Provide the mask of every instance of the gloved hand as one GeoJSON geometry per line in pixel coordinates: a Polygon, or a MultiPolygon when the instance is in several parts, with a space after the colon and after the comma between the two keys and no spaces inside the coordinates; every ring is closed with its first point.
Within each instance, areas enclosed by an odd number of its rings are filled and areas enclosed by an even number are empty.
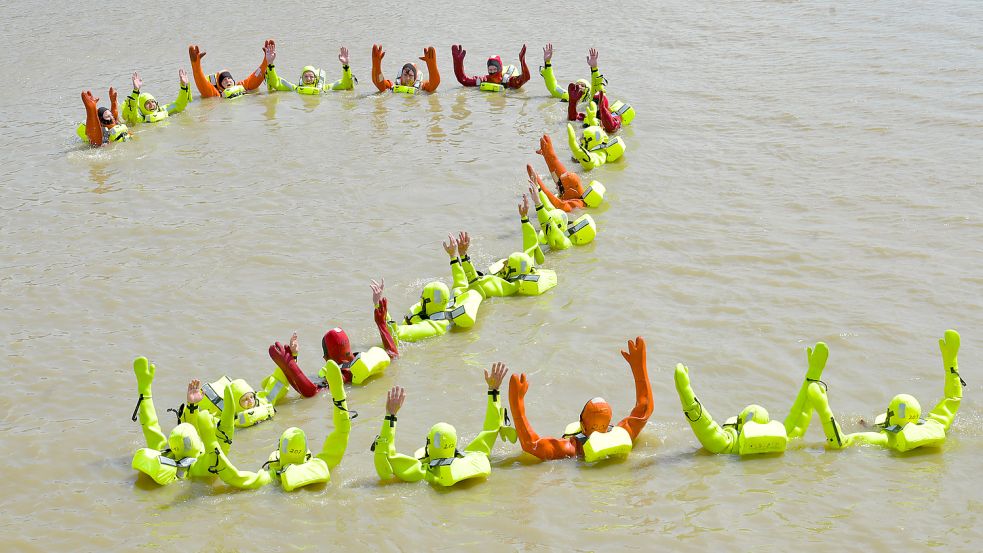
{"type": "Polygon", "coordinates": [[[284,345],[279,342],[276,342],[269,347],[269,355],[276,365],[286,374],[289,370],[289,364],[294,359],[289,347],[284,345]]]}
{"type": "Polygon", "coordinates": [[[829,353],[827,345],[822,342],[818,342],[814,348],[807,348],[807,358],[809,367],[807,373],[806,378],[812,381],[816,381],[820,380],[828,358],[829,353]]]}
{"type": "MultiPolygon", "coordinates": [[[[147,397],[151,397],[151,387],[155,373],[155,365],[151,364],[146,357],[139,357],[134,360],[133,365],[134,372],[137,380],[138,388],[138,393],[143,396],[147,397]]],[[[91,98],[91,93],[88,94],[91,98]]],[[[83,99],[85,93],[83,93],[83,99]]]]}
{"type": "Polygon", "coordinates": [[[456,64],[459,60],[462,64],[466,55],[466,50],[463,49],[462,45],[452,45],[452,57],[456,64]]]}
{"type": "Polygon", "coordinates": [[[646,357],[647,353],[645,339],[639,336],[635,340],[628,340],[628,351],[621,350],[622,355],[631,367],[633,372],[646,369],[646,357]]]}
{"type": "Polygon", "coordinates": [[[94,97],[90,91],[85,91],[81,93],[81,97],[84,105],[87,107],[91,107],[95,108],[99,101],[99,99],[94,97]]]}
{"type": "Polygon", "coordinates": [[[954,369],[958,372],[958,362],[957,357],[960,345],[960,336],[957,331],[950,329],[945,331],[943,338],[939,340],[939,345],[943,360],[944,368],[948,371],[954,369]]]}
{"type": "Polygon", "coordinates": [[[424,55],[419,58],[421,60],[427,62],[428,66],[431,64],[436,64],[436,52],[434,47],[431,46],[424,49],[424,55]]]}
{"type": "Polygon", "coordinates": [[[199,62],[199,64],[201,60],[206,54],[206,52],[200,50],[199,46],[195,45],[189,45],[189,56],[192,63],[199,62]]]}
{"type": "Polygon", "coordinates": [[[681,404],[684,409],[690,409],[696,402],[695,395],[691,387],[688,369],[689,368],[680,363],[676,365],[674,377],[676,388],[680,398],[681,404]]]}

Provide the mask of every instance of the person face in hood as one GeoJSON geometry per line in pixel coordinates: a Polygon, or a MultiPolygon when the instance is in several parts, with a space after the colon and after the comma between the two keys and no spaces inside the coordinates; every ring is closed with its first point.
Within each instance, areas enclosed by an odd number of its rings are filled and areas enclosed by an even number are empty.
{"type": "Polygon", "coordinates": [[[109,127],[115,124],[115,120],[110,109],[104,107],[98,108],[98,114],[100,122],[103,126],[109,127]]]}
{"type": "Polygon", "coordinates": [[[144,104],[144,109],[148,112],[154,112],[158,109],[158,105],[156,100],[150,97],[144,104]]]}
{"type": "Polygon", "coordinates": [[[307,70],[302,73],[302,80],[304,85],[313,85],[316,80],[316,76],[313,71],[307,70]]]}
{"type": "Polygon", "coordinates": [[[413,86],[417,79],[417,70],[413,65],[408,63],[404,65],[401,71],[400,76],[400,84],[404,86],[413,86]]]}
{"type": "Polygon", "coordinates": [[[224,70],[219,76],[219,86],[220,90],[224,90],[233,86],[235,86],[235,82],[230,73],[224,70]]]}

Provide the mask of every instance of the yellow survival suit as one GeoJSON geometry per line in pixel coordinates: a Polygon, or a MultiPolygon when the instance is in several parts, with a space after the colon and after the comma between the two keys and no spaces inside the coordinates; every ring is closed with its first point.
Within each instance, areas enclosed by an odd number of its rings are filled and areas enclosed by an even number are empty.
{"type": "Polygon", "coordinates": [[[140,123],[154,123],[162,121],[170,116],[182,112],[192,100],[192,94],[190,88],[190,84],[185,82],[180,84],[179,92],[176,100],[169,104],[162,106],[158,104],[153,96],[136,88],[125,99],[122,112],[123,119],[129,125],[136,125],[140,123]],[[147,108],[148,101],[156,104],[156,108],[152,110],[147,108]]]}
{"type": "MultiPolygon", "coordinates": [[[[134,469],[145,473],[161,486],[186,477],[209,477],[217,474],[222,481],[231,486],[246,489],[255,489],[270,482],[270,475],[265,472],[256,473],[238,470],[228,459],[227,455],[234,435],[234,424],[232,412],[227,412],[218,421],[209,413],[199,409],[197,404],[191,402],[182,414],[182,422],[175,427],[166,439],[162,433],[152,399],[152,386],[155,368],[144,356],[134,360],[134,372],[137,379],[139,398],[133,417],[134,422],[139,419],[148,447],[137,450],[131,464],[134,469]]],[[[232,401],[232,391],[227,387],[225,401],[232,401]]]]}
{"type": "Polygon", "coordinates": [[[326,367],[326,376],[333,403],[333,417],[334,429],[326,438],[319,453],[315,455],[308,449],[306,435],[301,429],[294,427],[289,428],[282,434],[276,451],[272,452],[264,467],[269,469],[270,475],[281,483],[284,490],[290,491],[306,485],[329,482],[331,470],[339,464],[347,448],[351,427],[351,420],[357,415],[348,409],[340,366],[335,363],[329,363],[326,367]]]}
{"type": "Polygon", "coordinates": [[[882,429],[876,432],[843,433],[830,408],[825,388],[815,384],[809,388],[809,400],[819,416],[825,433],[827,446],[836,449],[857,444],[872,444],[904,452],[923,447],[937,447],[943,444],[960,406],[965,383],[960,377],[958,367],[958,353],[960,346],[960,335],[950,328],[939,341],[945,374],[944,396],[932,410],[925,419],[921,418],[921,407],[917,399],[907,394],[900,394],[892,398],[887,410],[875,419],[875,425],[882,429]]]}
{"type": "Polygon", "coordinates": [[[514,443],[516,439],[515,429],[509,426],[507,411],[501,406],[499,389],[489,389],[485,420],[481,431],[462,451],[457,448],[458,441],[457,432],[453,426],[443,422],[434,425],[429,432],[425,447],[416,451],[414,457],[397,453],[395,447],[396,414],[387,414],[384,418],[381,431],[373,445],[375,467],[380,479],[386,481],[393,479],[409,482],[424,480],[440,486],[451,486],[464,480],[487,477],[491,471],[489,455],[499,435],[514,443]]]}
{"type": "Polygon", "coordinates": [[[758,405],[749,405],[742,410],[739,416],[728,419],[723,426],[714,421],[710,413],[694,394],[690,384],[689,369],[682,364],[677,364],[675,372],[675,384],[685,416],[702,446],[712,453],[723,453],[745,455],[763,453],[779,453],[784,451],[789,440],[802,437],[807,428],[813,410],[808,400],[809,385],[820,381],[828,357],[828,349],[825,343],[820,342],[813,348],[807,349],[808,371],[804,382],[792,406],[784,424],[770,419],[767,410],[758,405]]]}

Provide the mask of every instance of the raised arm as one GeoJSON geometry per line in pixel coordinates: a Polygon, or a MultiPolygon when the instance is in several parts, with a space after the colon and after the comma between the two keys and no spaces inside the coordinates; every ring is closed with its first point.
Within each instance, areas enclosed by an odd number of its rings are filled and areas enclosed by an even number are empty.
{"type": "Polygon", "coordinates": [[[734,453],[737,449],[737,432],[732,428],[723,428],[713,420],[711,414],[695,396],[691,386],[687,367],[682,364],[677,364],[675,371],[675,384],[685,416],[698,439],[704,448],[713,453],[734,453]]]}
{"type": "Polygon", "coordinates": [[[634,378],[636,397],[636,404],[628,416],[617,424],[629,432],[633,442],[646,424],[653,411],[653,394],[647,370],[647,357],[646,343],[642,337],[637,337],[634,341],[628,340],[628,351],[621,350],[621,354],[629,364],[634,378]]]}
{"type": "Polygon", "coordinates": [[[281,370],[293,388],[304,397],[311,397],[317,394],[318,388],[307,376],[299,366],[295,357],[288,346],[284,346],[280,342],[276,342],[269,347],[269,355],[274,362],[281,370]]]}
{"type": "Polygon", "coordinates": [[[577,456],[576,446],[571,439],[561,439],[550,437],[541,437],[533,430],[526,416],[524,398],[529,386],[527,376],[523,373],[518,375],[514,374],[510,377],[509,390],[509,401],[512,411],[516,430],[521,447],[524,451],[533,455],[542,460],[553,460],[577,456]]]}
{"type": "Polygon", "coordinates": [[[458,81],[462,86],[469,87],[476,87],[481,81],[480,77],[474,76],[470,77],[465,74],[464,63],[466,52],[460,43],[451,47],[455,75],[458,81]]]}
{"type": "Polygon", "coordinates": [[[401,407],[405,399],[405,390],[398,386],[394,386],[387,395],[386,413],[380,433],[373,445],[374,461],[378,476],[383,480],[388,480],[394,477],[404,481],[415,482],[424,479],[426,470],[420,461],[413,457],[397,453],[395,449],[395,438],[396,414],[401,407]]]}
{"type": "Polygon", "coordinates": [[[559,87],[555,78],[551,64],[551,60],[553,53],[553,48],[550,42],[543,48],[544,56],[544,65],[540,70],[541,75],[543,76],[546,87],[552,97],[568,102],[568,95],[567,90],[559,87]]]}
{"type": "Polygon", "coordinates": [[[276,48],[275,41],[267,40],[263,47],[265,59],[267,63],[265,78],[268,88],[277,91],[295,91],[296,85],[279,77],[275,69],[276,48]]]}
{"type": "Polygon", "coordinates": [[[337,363],[329,363],[326,377],[333,402],[332,417],[334,428],[324,441],[321,452],[316,456],[324,460],[329,468],[333,468],[339,464],[347,448],[351,427],[351,413],[348,408],[342,373],[337,363]]]}
{"type": "Polygon", "coordinates": [[[945,372],[944,397],[929,413],[928,418],[940,423],[948,431],[958,411],[962,397],[964,384],[959,374],[958,365],[958,351],[960,347],[960,335],[954,330],[948,329],[945,333],[943,338],[938,341],[943,361],[943,368],[945,372]]]}
{"type": "Polygon", "coordinates": [[[121,120],[119,115],[118,102],[118,97],[115,88],[111,87],[109,89],[110,106],[110,110],[113,116],[115,123],[121,120]]]}
{"type": "Polygon", "coordinates": [[[201,66],[201,60],[206,54],[206,52],[201,51],[198,45],[189,45],[189,56],[192,67],[192,74],[197,87],[202,98],[218,97],[220,94],[218,90],[214,85],[210,83],[201,66]]]}
{"type": "Polygon", "coordinates": [[[504,412],[501,406],[499,388],[509,370],[503,362],[494,362],[490,373],[485,369],[484,374],[485,380],[488,386],[488,401],[482,431],[470,442],[464,451],[477,451],[489,455],[504,423],[504,412]]]}
{"type": "Polygon", "coordinates": [[[804,436],[810,424],[814,407],[810,404],[809,389],[811,384],[820,382],[829,354],[827,344],[818,341],[814,348],[807,348],[807,356],[808,368],[806,376],[784,422],[786,433],[790,440],[804,436]]]}
{"type": "Polygon", "coordinates": [[[173,102],[164,106],[169,115],[173,115],[182,112],[192,100],[192,94],[190,90],[190,86],[187,74],[184,69],[179,69],[179,92],[176,100],[173,102]]]}
{"type": "Polygon", "coordinates": [[[391,89],[393,87],[393,83],[389,80],[384,78],[381,66],[382,60],[385,56],[385,52],[380,44],[375,44],[372,48],[372,73],[371,77],[373,83],[381,93],[391,89]]]}
{"type": "Polygon", "coordinates": [[[341,90],[352,90],[354,87],[354,80],[349,63],[349,52],[347,48],[343,46],[340,49],[338,59],[342,66],[343,75],[341,79],[333,83],[329,86],[327,88],[334,91],[341,90]]]}
{"type": "Polygon", "coordinates": [[[424,49],[424,55],[419,58],[426,63],[428,70],[428,76],[427,80],[422,82],[421,89],[427,92],[432,93],[436,91],[440,83],[440,77],[437,62],[436,52],[434,46],[430,46],[424,49]]]}
{"type": "Polygon", "coordinates": [[[92,146],[97,147],[103,145],[103,131],[101,123],[99,119],[97,106],[99,99],[94,97],[90,91],[85,91],[81,93],[82,101],[86,111],[85,135],[92,146]]]}
{"type": "Polygon", "coordinates": [[[133,367],[137,382],[138,396],[137,406],[133,416],[133,420],[139,420],[145,439],[148,448],[160,451],[167,448],[167,441],[161,430],[152,398],[152,384],[155,372],[155,366],[145,357],[137,357],[133,363],[133,367]]]}
{"type": "Polygon", "coordinates": [[[258,68],[246,78],[239,83],[247,90],[254,90],[260,86],[265,81],[266,71],[270,58],[266,48],[271,45],[275,47],[275,43],[272,39],[268,39],[264,44],[263,50],[264,54],[263,58],[258,68]]]}
{"type": "Polygon", "coordinates": [[[524,44],[520,52],[519,57],[522,73],[509,79],[509,83],[506,83],[509,88],[518,89],[522,87],[532,77],[525,58],[527,48],[525,44],[524,44]]]}

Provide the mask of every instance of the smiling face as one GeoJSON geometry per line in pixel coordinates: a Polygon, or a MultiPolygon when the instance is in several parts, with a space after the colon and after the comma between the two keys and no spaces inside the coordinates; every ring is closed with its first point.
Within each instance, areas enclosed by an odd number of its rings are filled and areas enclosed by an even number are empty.
{"type": "Polygon", "coordinates": [[[145,102],[144,106],[145,110],[149,112],[153,112],[157,110],[158,106],[157,102],[153,99],[150,99],[145,102]]]}
{"type": "Polygon", "coordinates": [[[489,64],[487,67],[487,71],[489,75],[494,75],[500,72],[500,68],[498,66],[493,64],[489,64]]]}
{"type": "Polygon", "coordinates": [[[246,410],[250,409],[256,406],[256,398],[255,393],[251,392],[240,397],[239,402],[241,409],[246,410]]]}
{"type": "Polygon", "coordinates": [[[225,76],[220,82],[220,85],[222,89],[226,89],[231,87],[235,85],[235,81],[229,76],[225,76]]]}
{"type": "Polygon", "coordinates": [[[307,85],[311,85],[315,83],[316,77],[313,71],[303,71],[302,78],[303,84],[307,85]]]}

